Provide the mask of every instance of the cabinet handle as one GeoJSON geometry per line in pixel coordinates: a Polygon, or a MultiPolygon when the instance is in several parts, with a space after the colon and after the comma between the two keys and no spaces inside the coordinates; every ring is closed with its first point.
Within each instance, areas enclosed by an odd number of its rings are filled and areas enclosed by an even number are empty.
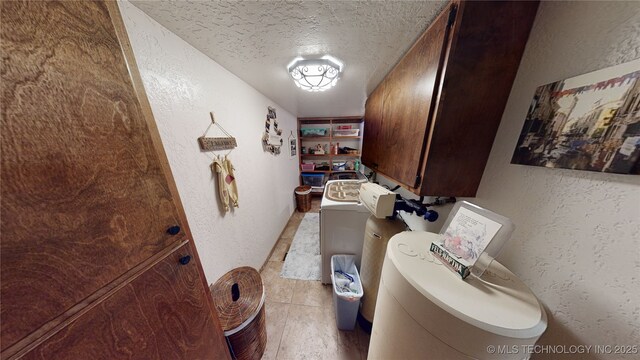
{"type": "Polygon", "coordinates": [[[175,225],[177,226],[172,226],[167,229],[167,233],[173,236],[179,233],[181,229],[180,226],[175,225]]]}
{"type": "Polygon", "coordinates": [[[179,263],[182,265],[187,265],[191,260],[191,256],[189,255],[185,255],[187,256],[184,256],[179,259],[179,263]]]}

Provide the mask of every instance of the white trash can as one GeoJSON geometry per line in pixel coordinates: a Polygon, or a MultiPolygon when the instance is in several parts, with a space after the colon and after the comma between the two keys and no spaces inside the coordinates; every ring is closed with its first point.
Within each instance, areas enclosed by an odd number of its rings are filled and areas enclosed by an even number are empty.
{"type": "Polygon", "coordinates": [[[358,271],[355,265],[355,255],[333,255],[331,258],[331,274],[333,286],[333,299],[336,317],[336,324],[338,329],[343,330],[353,330],[355,326],[360,302],[363,295],[363,290],[358,271]]]}

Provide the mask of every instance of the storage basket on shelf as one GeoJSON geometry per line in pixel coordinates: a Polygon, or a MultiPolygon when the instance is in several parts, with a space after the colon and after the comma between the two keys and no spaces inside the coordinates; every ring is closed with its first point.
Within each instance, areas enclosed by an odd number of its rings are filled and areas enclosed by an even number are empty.
{"type": "Polygon", "coordinates": [[[333,165],[333,170],[336,171],[343,171],[345,170],[346,162],[338,162],[340,163],[334,162],[333,165]]]}
{"type": "Polygon", "coordinates": [[[247,359],[256,360],[260,359],[264,353],[267,339],[264,304],[265,300],[265,292],[261,277],[257,270],[250,267],[240,267],[227,272],[211,286],[211,291],[223,330],[231,353],[234,359],[247,359]]]}
{"type": "Polygon", "coordinates": [[[333,136],[337,137],[350,136],[358,136],[359,134],[359,129],[337,129],[333,131],[333,136]]]}
{"type": "Polygon", "coordinates": [[[307,185],[302,185],[304,186],[299,186],[295,188],[295,193],[297,208],[299,212],[308,212],[311,208],[311,186],[307,185]]]}
{"type": "Polygon", "coordinates": [[[302,175],[303,184],[315,187],[322,187],[324,184],[324,174],[320,173],[304,173],[300,174],[302,175]]]}
{"type": "Polygon", "coordinates": [[[327,128],[301,128],[300,132],[302,137],[323,137],[328,136],[329,129],[327,128]]]}
{"type": "Polygon", "coordinates": [[[302,171],[313,171],[315,167],[315,163],[302,163],[301,166],[302,171]]]}

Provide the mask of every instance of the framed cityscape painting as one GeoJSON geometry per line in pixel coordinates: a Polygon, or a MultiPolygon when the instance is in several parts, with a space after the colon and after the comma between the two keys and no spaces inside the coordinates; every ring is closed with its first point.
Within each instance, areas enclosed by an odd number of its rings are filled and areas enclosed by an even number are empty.
{"type": "Polygon", "coordinates": [[[535,166],[627,174],[640,174],[640,59],[630,62],[541,86],[536,90],[514,152],[511,163],[535,166]]]}

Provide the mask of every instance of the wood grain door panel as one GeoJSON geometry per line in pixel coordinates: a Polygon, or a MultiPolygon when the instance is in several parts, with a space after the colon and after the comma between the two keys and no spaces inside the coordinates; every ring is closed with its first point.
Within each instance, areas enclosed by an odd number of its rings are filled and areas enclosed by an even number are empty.
{"type": "Polygon", "coordinates": [[[383,100],[385,84],[384,80],[371,94],[367,100],[365,107],[364,128],[361,159],[363,164],[373,169],[377,169],[378,165],[379,151],[379,138],[383,124],[383,100]]]}
{"type": "Polygon", "coordinates": [[[433,126],[433,135],[430,140],[430,148],[425,170],[425,181],[419,194],[443,196],[475,196],[501,120],[538,7],[538,1],[462,1],[456,23],[450,53],[447,59],[441,97],[433,126]]]}
{"type": "Polygon", "coordinates": [[[103,302],[25,355],[22,359],[54,360],[58,359],[99,360],[133,359],[148,360],[215,359],[217,354],[211,350],[226,345],[216,333],[196,263],[192,262],[186,265],[180,265],[179,258],[190,253],[187,243],[180,248],[122,288],[103,302]]]}
{"type": "Polygon", "coordinates": [[[131,82],[126,64],[106,6],[101,2],[3,1],[1,26],[3,62],[1,104],[2,150],[1,171],[1,289],[0,332],[3,350],[162,249],[184,237],[183,232],[173,237],[165,232],[167,228],[178,223],[178,215],[131,82]]]}
{"type": "Polygon", "coordinates": [[[431,115],[433,97],[437,92],[437,86],[439,82],[440,66],[445,40],[448,15],[446,9],[413,46],[387,77],[384,95],[383,123],[381,137],[384,147],[379,150],[379,171],[410,187],[416,186],[416,177],[419,173],[424,149],[424,143],[427,133],[431,115]]]}

